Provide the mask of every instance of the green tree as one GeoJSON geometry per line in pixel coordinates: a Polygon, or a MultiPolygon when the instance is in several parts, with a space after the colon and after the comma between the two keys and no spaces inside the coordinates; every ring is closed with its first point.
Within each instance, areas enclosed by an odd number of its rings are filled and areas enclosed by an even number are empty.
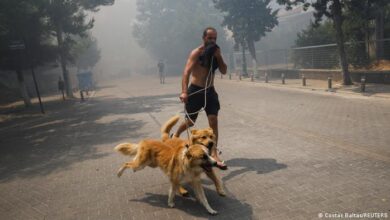
{"type": "MultiPolygon", "coordinates": [[[[336,37],[334,28],[331,21],[328,20],[318,24],[312,23],[305,29],[299,32],[295,41],[295,47],[304,47],[321,45],[332,44],[336,43],[336,37]]],[[[308,48],[304,49],[298,49],[294,51],[292,58],[297,65],[301,68],[333,68],[332,62],[323,62],[323,60],[334,60],[334,58],[338,53],[334,53],[332,49],[328,50],[327,51],[325,47],[326,52],[321,53],[321,59],[313,59],[313,56],[316,56],[316,53],[319,53],[319,48],[308,48]]]]}
{"type": "Polygon", "coordinates": [[[365,48],[362,50],[366,49],[365,54],[368,58],[372,56],[369,53],[369,41],[372,35],[373,37],[374,35],[376,48],[375,55],[377,59],[382,59],[384,55],[384,43],[383,41],[385,33],[385,24],[388,20],[386,22],[386,14],[389,14],[389,10],[390,2],[386,0],[361,0],[359,1],[351,1],[346,3],[346,21],[345,30],[347,37],[352,40],[365,41],[366,43],[365,48]]]}
{"type": "Polygon", "coordinates": [[[194,48],[198,46],[202,39],[202,33],[205,28],[209,26],[214,26],[219,34],[218,39],[218,45],[222,48],[222,52],[227,52],[228,44],[226,39],[225,32],[220,25],[222,18],[219,12],[214,9],[212,4],[207,0],[200,0],[196,1],[190,0],[137,0],[137,16],[133,26],[133,35],[141,47],[145,48],[152,57],[157,60],[162,59],[166,61],[169,71],[180,72],[190,51],[194,48]]]}
{"type": "Polygon", "coordinates": [[[237,51],[240,47],[241,45],[242,55],[242,74],[246,77],[248,76],[247,65],[246,55],[247,45],[245,41],[241,39],[242,40],[235,40],[237,49],[237,51]]]}
{"type": "Polygon", "coordinates": [[[305,29],[301,31],[297,34],[297,38],[295,42],[296,47],[312,46],[326,44],[331,44],[336,42],[335,36],[335,32],[331,22],[327,21],[323,22],[325,23],[317,24],[317,25],[313,23],[311,24],[305,29]]]}
{"type": "MultiPolygon", "coordinates": [[[[344,19],[342,28],[346,43],[346,53],[349,64],[356,67],[366,66],[370,64],[370,59],[376,55],[376,59],[381,59],[385,57],[382,40],[386,34],[385,25],[389,20],[386,16],[390,12],[389,8],[390,2],[379,0],[362,0],[360,1],[346,1],[343,13],[344,13],[344,19]],[[372,36],[376,39],[375,46],[375,54],[370,54],[370,46],[374,45],[372,41],[372,36]]],[[[298,33],[298,38],[296,41],[296,47],[306,46],[336,43],[336,35],[335,30],[332,26],[332,20],[325,20],[327,21],[311,25],[306,29],[298,33]]],[[[311,64],[311,61],[304,61],[305,57],[301,56],[298,53],[294,60],[301,64],[311,64]]],[[[329,67],[325,63],[323,67],[329,67]]],[[[329,56],[333,56],[333,54],[326,54],[329,56]]],[[[317,63],[317,67],[322,64],[317,63]]]]}
{"type": "Polygon", "coordinates": [[[258,41],[274,28],[278,23],[276,14],[277,15],[278,10],[274,10],[269,6],[270,0],[213,0],[215,7],[223,13],[224,17],[222,25],[227,27],[233,34],[233,38],[242,48],[244,54],[246,45],[253,59],[257,63],[255,44],[258,41]]]}
{"type": "Polygon", "coordinates": [[[29,69],[48,61],[55,59],[55,51],[53,46],[50,41],[50,34],[48,25],[45,19],[45,15],[43,10],[44,0],[36,0],[32,1],[24,0],[15,1],[11,0],[2,0],[0,3],[0,68],[15,71],[17,75],[17,79],[19,84],[20,92],[26,106],[32,105],[26,87],[23,72],[24,69],[29,69]],[[19,45],[18,48],[9,48],[13,45],[19,45]]]}
{"type": "Polygon", "coordinates": [[[315,9],[314,15],[315,19],[315,23],[320,22],[324,16],[332,19],[335,28],[336,38],[342,71],[343,85],[351,85],[352,83],[348,67],[348,63],[344,43],[344,34],[342,28],[344,19],[343,10],[345,7],[346,0],[297,0],[293,1],[287,0],[277,0],[278,3],[286,6],[286,9],[289,10],[294,6],[303,4],[305,11],[311,6],[315,9]]]}
{"type": "Polygon", "coordinates": [[[75,38],[76,43],[72,50],[71,49],[72,62],[76,66],[78,70],[81,69],[89,69],[94,67],[100,59],[101,58],[100,54],[100,50],[99,50],[97,41],[95,38],[90,35],[87,35],[89,36],[83,38],[79,37],[75,38]]]}
{"type": "Polygon", "coordinates": [[[87,31],[93,27],[94,20],[92,19],[87,22],[87,18],[86,11],[97,11],[100,5],[112,5],[115,0],[48,0],[47,7],[47,12],[53,30],[57,39],[60,61],[66,88],[66,93],[69,98],[73,96],[71,84],[67,67],[68,62],[72,59],[70,51],[74,43],[71,36],[75,35],[83,37],[86,37],[87,31]]]}

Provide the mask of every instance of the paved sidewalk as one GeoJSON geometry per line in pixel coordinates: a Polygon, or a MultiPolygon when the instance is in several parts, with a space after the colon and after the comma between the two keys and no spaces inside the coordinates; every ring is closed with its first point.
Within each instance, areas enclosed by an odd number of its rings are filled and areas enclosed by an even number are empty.
{"type": "MultiPolygon", "coordinates": [[[[306,86],[302,86],[302,79],[285,79],[285,84],[282,84],[282,79],[269,79],[268,83],[265,83],[264,79],[255,79],[255,83],[262,83],[266,85],[279,86],[290,88],[301,89],[315,91],[322,91],[331,92],[335,93],[348,94],[365,97],[371,97],[386,98],[390,99],[390,84],[381,84],[367,83],[366,86],[365,92],[361,92],[360,83],[354,83],[353,85],[347,86],[342,85],[340,81],[332,81],[332,88],[330,91],[328,88],[328,84],[327,80],[306,79],[306,86]]],[[[251,82],[251,78],[242,78],[241,81],[244,82],[251,82]]],[[[232,76],[231,80],[236,81],[240,81],[238,76],[232,76]]],[[[229,76],[223,76],[223,80],[229,80],[229,76]]]]}

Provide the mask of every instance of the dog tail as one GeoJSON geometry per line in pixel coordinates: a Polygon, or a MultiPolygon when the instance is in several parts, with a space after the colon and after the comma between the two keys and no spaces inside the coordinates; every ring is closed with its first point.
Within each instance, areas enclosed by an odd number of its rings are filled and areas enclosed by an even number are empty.
{"type": "Polygon", "coordinates": [[[180,118],[180,117],[181,116],[177,115],[175,116],[170,119],[162,126],[161,130],[162,140],[164,141],[168,139],[169,138],[169,134],[173,126],[177,123],[180,118]]]}
{"type": "Polygon", "coordinates": [[[114,148],[114,150],[119,152],[125,155],[127,155],[132,156],[137,154],[138,148],[138,144],[126,143],[122,143],[118,145],[114,148]]]}

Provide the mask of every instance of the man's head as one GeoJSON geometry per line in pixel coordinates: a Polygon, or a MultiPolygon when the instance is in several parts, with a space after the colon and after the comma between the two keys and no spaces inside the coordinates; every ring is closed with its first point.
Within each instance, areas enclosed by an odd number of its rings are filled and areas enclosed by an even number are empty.
{"type": "Polygon", "coordinates": [[[211,27],[208,27],[204,29],[203,34],[203,40],[204,44],[209,43],[214,43],[215,45],[217,38],[217,32],[215,28],[211,27]]]}

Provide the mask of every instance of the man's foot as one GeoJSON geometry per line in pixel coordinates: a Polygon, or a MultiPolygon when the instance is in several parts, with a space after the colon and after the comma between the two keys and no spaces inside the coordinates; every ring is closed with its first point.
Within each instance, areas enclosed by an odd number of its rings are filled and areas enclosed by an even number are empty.
{"type": "Polygon", "coordinates": [[[217,163],[216,167],[217,167],[222,170],[227,170],[228,168],[224,161],[223,161],[216,157],[213,158],[217,161],[217,163]]]}
{"type": "Polygon", "coordinates": [[[223,170],[227,170],[228,168],[224,161],[217,161],[217,165],[216,165],[219,169],[223,170]]]}

